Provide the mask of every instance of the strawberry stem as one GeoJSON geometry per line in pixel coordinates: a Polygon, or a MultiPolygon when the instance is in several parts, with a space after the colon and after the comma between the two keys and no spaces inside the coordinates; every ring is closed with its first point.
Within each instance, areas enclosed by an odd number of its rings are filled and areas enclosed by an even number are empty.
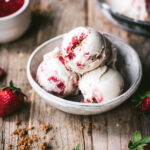
{"type": "Polygon", "coordinates": [[[23,93],[22,92],[20,88],[15,87],[13,82],[12,79],[9,83],[9,86],[2,86],[2,88],[0,88],[0,90],[3,90],[8,89],[12,91],[13,93],[17,93],[19,96],[22,95],[26,97],[27,99],[27,96],[23,93]]]}

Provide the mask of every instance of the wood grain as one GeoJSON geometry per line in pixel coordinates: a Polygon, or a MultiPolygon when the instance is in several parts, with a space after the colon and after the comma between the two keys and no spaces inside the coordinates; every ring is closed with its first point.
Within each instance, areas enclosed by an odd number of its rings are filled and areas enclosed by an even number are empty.
{"type": "MultiPolygon", "coordinates": [[[[91,116],[78,116],[66,114],[46,104],[32,89],[28,82],[26,75],[26,64],[29,57],[32,52],[38,45],[55,36],[66,32],[78,26],[83,26],[88,25],[98,30],[111,33],[121,38],[134,47],[139,54],[143,64],[144,72],[144,77],[141,86],[138,91],[142,92],[150,88],[148,81],[150,74],[150,70],[149,66],[150,60],[150,39],[129,33],[119,28],[108,21],[102,14],[96,0],[31,0],[31,7],[33,12],[32,25],[25,35],[16,41],[9,44],[0,45],[0,67],[4,68],[7,72],[7,78],[0,82],[0,84],[8,84],[10,80],[13,80],[16,86],[21,87],[24,92],[28,95],[28,101],[20,111],[12,116],[4,118],[0,118],[0,150],[7,150],[8,144],[16,145],[18,140],[17,138],[13,138],[9,135],[17,127],[13,124],[15,120],[19,120],[22,122],[27,122],[29,127],[34,124],[35,128],[30,134],[34,134],[38,133],[41,137],[44,136],[40,128],[40,124],[50,124],[54,127],[47,135],[45,140],[48,140],[49,136],[53,136],[54,140],[49,142],[52,150],[71,150],[79,144],[81,150],[127,150],[128,141],[131,137],[134,131],[140,129],[144,135],[150,134],[150,129],[149,127],[150,123],[143,115],[138,113],[134,105],[129,100],[116,109],[101,115],[91,116]]],[[[37,146],[33,149],[38,150],[40,146],[37,146]]],[[[17,150],[17,146],[12,149],[17,150]]]]}

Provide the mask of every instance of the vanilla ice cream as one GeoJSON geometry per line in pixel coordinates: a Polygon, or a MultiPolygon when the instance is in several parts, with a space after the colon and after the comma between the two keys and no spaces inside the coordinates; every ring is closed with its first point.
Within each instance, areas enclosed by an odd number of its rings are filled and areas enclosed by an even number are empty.
{"type": "Polygon", "coordinates": [[[64,36],[62,44],[62,56],[63,56],[65,60],[65,64],[68,69],[73,71],[77,73],[83,74],[96,68],[100,66],[105,64],[111,56],[112,55],[111,46],[110,42],[101,34],[92,28],[88,27],[79,27],[72,30],[64,36]]]}
{"type": "Polygon", "coordinates": [[[150,4],[150,0],[121,0],[123,1],[119,0],[106,0],[106,1],[114,11],[118,12],[131,18],[138,19],[136,20],[141,20],[145,21],[146,20],[150,20],[149,17],[150,4]]]}
{"type": "Polygon", "coordinates": [[[118,96],[122,92],[124,84],[123,78],[122,77],[118,71],[114,69],[110,68],[106,67],[108,66],[105,66],[101,67],[97,68],[99,69],[94,70],[83,75],[79,82],[79,88],[81,91],[84,97],[84,102],[91,103],[99,103],[103,101],[108,101],[118,96]]]}
{"type": "Polygon", "coordinates": [[[56,49],[51,52],[50,52],[45,55],[44,54],[43,60],[39,66],[37,70],[37,74],[36,77],[37,81],[40,85],[42,87],[47,91],[59,96],[63,97],[68,95],[77,94],[78,90],[78,76],[76,73],[67,70],[64,64],[64,60],[61,55],[59,48],[56,48],[56,49]]]}

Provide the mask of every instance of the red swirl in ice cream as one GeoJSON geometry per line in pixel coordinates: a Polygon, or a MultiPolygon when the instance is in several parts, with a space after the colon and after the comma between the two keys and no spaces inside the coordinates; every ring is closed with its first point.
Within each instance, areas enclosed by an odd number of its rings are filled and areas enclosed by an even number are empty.
{"type": "Polygon", "coordinates": [[[107,39],[103,37],[100,33],[93,29],[89,27],[79,27],[77,28],[72,30],[64,36],[62,44],[62,54],[66,61],[65,62],[66,67],[71,70],[78,73],[82,74],[92,70],[103,64],[107,58],[111,55],[111,48],[107,48],[111,46],[110,45],[107,39]]]}
{"type": "Polygon", "coordinates": [[[117,56],[116,50],[107,38],[107,36],[89,27],[79,27],[72,30],[63,37],[63,41],[60,49],[56,48],[52,51],[44,55],[43,60],[39,66],[37,72],[36,78],[39,85],[45,89],[45,90],[61,97],[64,97],[70,95],[77,94],[79,88],[84,98],[84,102],[91,103],[99,103],[110,100],[118,96],[121,92],[123,88],[124,83],[122,77],[118,71],[114,69],[117,56]]]}
{"type": "Polygon", "coordinates": [[[60,55],[60,51],[57,47],[56,49],[51,52],[50,52],[45,55],[44,54],[44,58],[42,62],[39,66],[37,71],[37,75],[36,78],[39,84],[47,91],[60,96],[62,97],[73,94],[76,94],[78,90],[78,75],[75,73],[71,71],[68,71],[64,65],[64,60],[62,56],[60,55]]]}
{"type": "Polygon", "coordinates": [[[99,103],[103,101],[107,101],[112,99],[118,96],[121,92],[124,84],[123,79],[119,72],[117,70],[104,66],[85,74],[80,80],[79,83],[79,88],[81,91],[84,97],[84,102],[91,103],[99,103]]]}

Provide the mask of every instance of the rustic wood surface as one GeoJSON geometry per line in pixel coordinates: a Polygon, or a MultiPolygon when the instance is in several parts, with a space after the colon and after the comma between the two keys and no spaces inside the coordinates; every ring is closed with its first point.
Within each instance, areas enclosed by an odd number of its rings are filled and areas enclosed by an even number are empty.
{"type": "MultiPolygon", "coordinates": [[[[43,136],[39,127],[41,123],[50,124],[54,127],[47,136],[51,136],[55,139],[49,142],[52,150],[71,150],[79,144],[81,150],[128,150],[128,142],[135,130],[140,130],[144,136],[150,134],[150,121],[145,118],[142,114],[138,113],[134,105],[129,100],[117,108],[101,115],[91,116],[77,116],[64,113],[46,104],[32,89],[27,79],[26,72],[26,66],[29,56],[36,47],[45,41],[55,36],[66,32],[78,26],[91,26],[98,30],[108,32],[121,38],[135,48],[140,56],[143,66],[143,70],[144,74],[142,83],[138,91],[140,93],[150,88],[149,82],[150,70],[149,63],[150,65],[150,39],[145,37],[140,36],[129,33],[119,28],[111,23],[101,14],[100,9],[96,0],[31,0],[31,6],[33,13],[32,23],[30,28],[24,36],[12,43],[0,45],[0,67],[4,68],[7,72],[7,76],[4,80],[0,82],[0,85],[4,84],[8,84],[10,80],[13,80],[16,86],[21,87],[24,92],[28,95],[28,101],[23,108],[16,114],[12,116],[4,118],[0,118],[0,150],[8,150],[8,144],[18,145],[17,144],[18,139],[9,135],[17,128],[13,121],[18,120],[29,123],[29,126],[34,124],[35,128],[34,133],[39,133],[43,136]]],[[[37,150],[40,149],[38,145],[33,149],[37,150]]],[[[13,147],[13,150],[17,150],[17,147],[13,147]]]]}

